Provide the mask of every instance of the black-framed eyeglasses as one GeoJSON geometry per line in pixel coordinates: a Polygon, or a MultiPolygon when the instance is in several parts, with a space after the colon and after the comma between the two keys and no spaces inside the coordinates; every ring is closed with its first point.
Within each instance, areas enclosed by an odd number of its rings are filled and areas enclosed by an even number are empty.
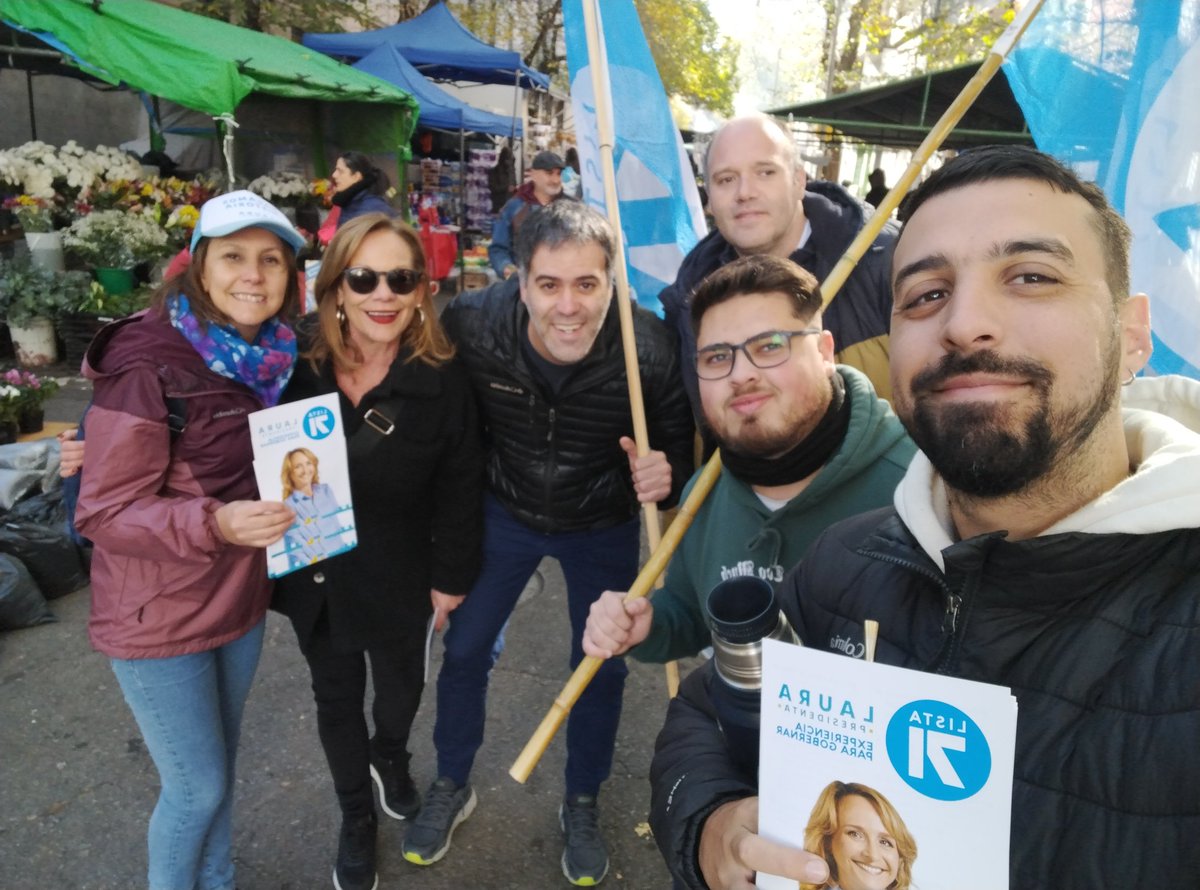
{"type": "Polygon", "coordinates": [[[790,358],[792,338],[822,333],[820,328],[810,328],[797,331],[769,331],[758,334],[738,344],[720,343],[710,345],[698,350],[695,355],[695,367],[699,379],[712,380],[723,379],[731,374],[735,363],[737,351],[741,351],[754,366],[761,369],[771,368],[782,364],[790,358]]]}
{"type": "Polygon", "coordinates": [[[376,289],[380,277],[383,276],[389,289],[397,295],[406,295],[412,293],[424,278],[426,274],[416,270],[399,268],[381,272],[365,267],[349,267],[342,273],[345,281],[351,290],[359,294],[370,294],[376,289]]]}

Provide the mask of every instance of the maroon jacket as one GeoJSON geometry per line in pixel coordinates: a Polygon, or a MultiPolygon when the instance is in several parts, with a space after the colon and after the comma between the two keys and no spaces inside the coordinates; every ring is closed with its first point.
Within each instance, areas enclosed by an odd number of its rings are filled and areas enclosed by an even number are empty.
{"type": "Polygon", "coordinates": [[[210,650],[246,634],[265,614],[271,593],[263,549],[231,545],[219,534],[214,513],[225,502],[257,498],[247,414],[264,406],[246,386],[211,372],[185,338],[152,310],[106,325],[89,347],[83,371],[94,383],[93,403],[87,414],[87,462],[75,519],[78,529],[93,541],[92,608],[88,634],[95,649],[121,659],[165,657],[210,650]],[[186,404],[186,427],[173,443],[167,424],[167,397],[183,399],[186,404]]]}

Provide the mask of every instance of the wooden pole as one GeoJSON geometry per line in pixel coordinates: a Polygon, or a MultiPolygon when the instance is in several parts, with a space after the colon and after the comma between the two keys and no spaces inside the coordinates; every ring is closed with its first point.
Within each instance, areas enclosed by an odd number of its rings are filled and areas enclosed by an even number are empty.
{"type": "MultiPolygon", "coordinates": [[[[688,526],[718,477],[721,469],[720,457],[718,452],[707,463],[665,534],[660,545],[652,554],[633,583],[626,597],[626,601],[646,596],[666,565],[688,526]]],[[[574,704],[604,660],[594,656],[587,656],[576,669],[510,770],[510,775],[519,782],[525,782],[574,704]]]]}
{"type": "MultiPolygon", "coordinates": [[[[892,189],[821,286],[826,305],[843,285],[851,270],[874,239],[923,166],[977,97],[1042,5],[1043,0],[1031,0],[997,42],[977,74],[971,79],[919,147],[909,168],[892,189]]],[[[720,456],[718,451],[711,458],[658,548],[653,551],[627,596],[627,600],[647,595],[658,576],[662,572],[720,472],[720,456]]],[[[510,775],[519,782],[525,782],[566,715],[599,667],[600,659],[588,656],[578,667],[527,744],[510,770],[510,775]]],[[[584,0],[585,14],[591,0],[584,0]]]]}
{"type": "MultiPolygon", "coordinates": [[[[600,27],[594,0],[582,0],[592,85],[596,108],[596,120],[607,216],[615,236],[614,264],[617,308],[619,313],[636,451],[639,457],[647,456],[650,449],[633,325],[633,316],[621,223],[618,193],[616,188],[613,152],[615,137],[606,79],[607,69],[600,39],[600,27]]],[[[660,546],[661,532],[657,504],[645,503],[642,507],[644,525],[650,550],[655,551],[660,546]]],[[[679,683],[677,666],[673,661],[665,667],[669,695],[674,695],[679,683]]]]}

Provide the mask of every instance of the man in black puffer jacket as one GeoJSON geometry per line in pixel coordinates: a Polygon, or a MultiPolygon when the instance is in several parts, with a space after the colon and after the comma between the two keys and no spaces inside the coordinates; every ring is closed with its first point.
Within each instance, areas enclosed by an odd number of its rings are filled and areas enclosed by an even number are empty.
{"type": "MultiPolygon", "coordinates": [[[[613,233],[604,217],[580,203],[560,200],[530,216],[519,232],[516,257],[519,274],[486,290],[457,297],[442,319],[473,382],[485,431],[487,483],[483,569],[473,589],[451,616],[438,683],[438,706],[434,737],[438,758],[437,778],[404,842],[405,859],[424,866],[439,860],[449,848],[452,831],[476,806],[468,775],[484,734],[486,691],[495,642],[542,557],[556,557],[565,574],[572,630],[571,668],[582,660],[581,637],[591,603],[606,589],[626,589],[636,576],[639,559],[639,501],[671,507],[692,470],[693,426],[679,376],[677,344],[665,326],[646,311],[633,306],[636,346],[651,446],[660,450],[636,458],[619,320],[612,289],[613,233]]],[[[560,813],[567,840],[561,867],[571,883],[591,885],[603,879],[609,864],[597,821],[596,798],[611,766],[627,668],[619,658],[606,662],[572,710],[567,727],[566,795],[560,813]]]]}
{"type": "MultiPolygon", "coordinates": [[[[1009,887],[1069,890],[1102,887],[1195,888],[1200,870],[1200,763],[1194,755],[1200,720],[1200,435],[1188,426],[1200,418],[1200,383],[1182,378],[1133,379],[1150,357],[1148,299],[1129,295],[1128,229],[1098,189],[1047,156],[1024,147],[979,149],[950,161],[917,190],[895,252],[891,366],[896,410],[920,449],[896,494],[895,506],[833,525],[780,588],[785,612],[807,646],[862,652],[864,619],[880,621],[878,661],[1010,687],[1018,702],[1009,887]]],[[[821,885],[828,877],[824,859],[757,837],[756,780],[735,768],[708,699],[714,677],[708,665],[688,678],[669,712],[652,767],[654,833],[679,883],[694,888],[740,887],[758,869],[821,885]]]]}
{"type": "MultiPolygon", "coordinates": [[[[692,357],[696,346],[690,318],[691,296],[697,285],[712,272],[740,256],[762,254],[789,258],[823,282],[873,211],[836,183],[808,180],[791,135],[777,121],[764,115],[751,115],[729,121],[718,130],[709,146],[706,162],[707,191],[716,227],[685,256],[674,283],[660,293],[666,322],[679,335],[684,378],[696,417],[703,418],[692,357]]],[[[899,228],[892,221],[886,223],[821,317],[838,349],[837,360],[866,373],[879,397],[890,401],[888,366],[888,331],[891,305],[888,275],[891,248],[899,228]]]]}

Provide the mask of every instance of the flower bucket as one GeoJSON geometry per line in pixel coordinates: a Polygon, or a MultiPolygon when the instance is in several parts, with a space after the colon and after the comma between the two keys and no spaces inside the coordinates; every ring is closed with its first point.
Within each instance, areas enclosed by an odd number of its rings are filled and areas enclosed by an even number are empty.
{"type": "Polygon", "coordinates": [[[29,434],[41,432],[44,428],[44,409],[41,407],[29,407],[22,410],[18,416],[18,430],[20,434],[29,434]]]}
{"type": "Polygon", "coordinates": [[[49,318],[39,317],[30,320],[27,326],[20,326],[9,322],[9,328],[18,363],[25,367],[39,367],[52,364],[57,361],[57,349],[54,323],[49,318]]]}
{"type": "Polygon", "coordinates": [[[64,270],[63,242],[61,232],[53,231],[51,232],[25,232],[25,240],[30,252],[30,259],[33,264],[53,271],[60,272],[64,270]]]}
{"type": "Polygon", "coordinates": [[[95,268],[94,273],[95,279],[104,287],[105,291],[112,295],[121,295],[130,293],[134,289],[136,282],[135,270],[118,268],[95,268]]]}

